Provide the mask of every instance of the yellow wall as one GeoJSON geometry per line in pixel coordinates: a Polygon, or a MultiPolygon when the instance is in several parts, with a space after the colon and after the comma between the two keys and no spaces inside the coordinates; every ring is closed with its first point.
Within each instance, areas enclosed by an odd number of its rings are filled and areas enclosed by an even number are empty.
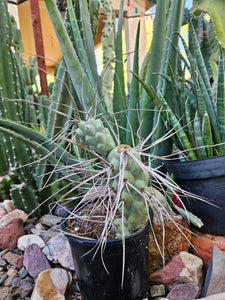
{"type": "MultiPolygon", "coordinates": [[[[54,74],[54,69],[56,65],[62,58],[61,50],[59,45],[49,16],[44,2],[43,0],[40,0],[40,9],[42,29],[43,38],[44,46],[44,51],[46,59],[46,63],[47,71],[54,74]]],[[[32,23],[30,5],[30,1],[26,1],[18,6],[18,10],[20,26],[22,36],[22,40],[24,45],[24,58],[27,62],[29,59],[29,55],[34,55],[36,54],[32,23]]]]}

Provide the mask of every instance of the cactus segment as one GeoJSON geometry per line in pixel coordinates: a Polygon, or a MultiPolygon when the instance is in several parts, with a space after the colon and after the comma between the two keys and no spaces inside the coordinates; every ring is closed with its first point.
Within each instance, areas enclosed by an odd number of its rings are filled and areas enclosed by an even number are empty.
{"type": "MultiPolygon", "coordinates": [[[[115,221],[116,228],[115,230],[118,238],[122,236],[122,230],[124,229],[124,232],[131,234],[145,225],[147,221],[148,217],[145,200],[142,194],[144,190],[148,188],[148,184],[149,176],[140,166],[137,161],[130,156],[128,152],[134,152],[134,149],[127,145],[120,145],[111,151],[108,156],[108,160],[112,167],[112,174],[117,177],[112,181],[112,186],[116,194],[118,191],[118,175],[123,177],[124,186],[121,195],[121,199],[124,203],[124,228],[122,226],[122,218],[117,218],[115,221]],[[119,171],[125,163],[125,169],[122,176],[119,171]],[[123,162],[120,160],[124,159],[123,162]],[[123,156],[121,155],[123,152],[123,156]]],[[[140,155],[133,153],[138,160],[140,160],[140,155]]]]}
{"type": "Polygon", "coordinates": [[[38,199],[34,191],[30,185],[26,185],[22,183],[23,184],[19,184],[13,185],[10,191],[13,202],[16,207],[24,211],[29,214],[32,214],[32,216],[40,217],[41,213],[39,206],[38,199]]]}
{"type": "MultiPolygon", "coordinates": [[[[148,188],[149,174],[144,170],[142,168],[138,161],[142,161],[140,155],[132,148],[128,145],[120,145],[116,147],[108,128],[105,128],[101,120],[92,118],[91,118],[86,121],[80,121],[79,127],[76,131],[81,143],[82,143],[98,153],[98,154],[107,156],[108,161],[111,166],[111,172],[107,172],[110,177],[112,173],[111,181],[111,185],[115,193],[118,193],[120,189],[118,188],[119,182],[123,184],[120,197],[120,201],[124,201],[124,216],[115,219],[114,223],[117,237],[121,237],[123,233],[130,234],[145,226],[148,218],[148,214],[145,201],[144,191],[148,188]],[[129,155],[130,152],[133,155],[129,155]]],[[[120,206],[120,211],[122,216],[122,206],[120,206]]]]}
{"type": "Polygon", "coordinates": [[[111,135],[108,129],[109,128],[105,128],[101,120],[92,118],[91,118],[86,121],[80,121],[79,126],[80,127],[76,130],[78,138],[80,139],[80,142],[87,146],[92,150],[96,151],[98,154],[106,156],[114,147],[115,149],[115,144],[111,135]]]}

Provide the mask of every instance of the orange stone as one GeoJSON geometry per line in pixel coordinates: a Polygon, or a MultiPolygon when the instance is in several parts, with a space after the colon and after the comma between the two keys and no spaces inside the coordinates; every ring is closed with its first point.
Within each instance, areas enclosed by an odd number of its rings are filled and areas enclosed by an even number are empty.
{"type": "Polygon", "coordinates": [[[209,234],[202,233],[194,229],[192,229],[193,234],[192,237],[191,243],[190,252],[199,257],[203,260],[203,268],[204,272],[206,272],[208,268],[211,256],[212,248],[216,245],[220,250],[225,252],[225,237],[223,236],[217,236],[209,234]]]}
{"type": "Polygon", "coordinates": [[[162,267],[169,262],[171,258],[182,251],[188,251],[190,247],[191,239],[191,233],[189,230],[189,226],[186,220],[179,215],[172,217],[173,221],[171,220],[164,220],[164,224],[154,224],[153,227],[154,235],[150,229],[149,255],[149,269],[151,273],[157,270],[162,267]],[[164,257],[164,261],[160,252],[160,250],[164,257]]]}

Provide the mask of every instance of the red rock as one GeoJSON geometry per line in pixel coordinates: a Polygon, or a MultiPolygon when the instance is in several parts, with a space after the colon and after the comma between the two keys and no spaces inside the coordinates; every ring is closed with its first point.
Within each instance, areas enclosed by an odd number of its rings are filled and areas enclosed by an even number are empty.
{"type": "Polygon", "coordinates": [[[43,255],[40,247],[36,244],[31,244],[25,249],[24,256],[23,264],[27,270],[28,272],[34,279],[43,271],[51,268],[49,263],[45,256],[43,255]]]}
{"type": "Polygon", "coordinates": [[[195,284],[199,287],[199,290],[201,290],[203,277],[202,274],[202,264],[203,264],[201,259],[187,252],[182,251],[178,255],[174,256],[170,262],[164,267],[151,274],[150,275],[150,280],[151,284],[164,284],[167,291],[169,291],[178,284],[190,283],[191,282],[195,284]]]}
{"type": "Polygon", "coordinates": [[[192,237],[192,242],[191,240],[192,245],[190,249],[191,253],[199,257],[203,260],[203,268],[204,272],[206,272],[208,268],[213,246],[217,246],[221,251],[225,252],[225,237],[223,236],[217,236],[209,234],[205,234],[200,232],[196,230],[192,230],[194,233],[192,237]]]}
{"type": "Polygon", "coordinates": [[[5,208],[1,207],[0,208],[0,219],[7,214],[7,212],[5,208]]]}
{"type": "Polygon", "coordinates": [[[192,300],[196,299],[199,289],[194,283],[188,283],[184,284],[179,284],[172,289],[167,296],[167,299],[174,300],[192,300]]]}
{"type": "Polygon", "coordinates": [[[149,241],[149,269],[151,273],[157,270],[163,266],[163,261],[161,253],[165,253],[164,254],[164,264],[168,263],[174,256],[182,251],[188,251],[190,246],[191,240],[191,234],[188,230],[189,226],[186,220],[179,215],[172,217],[173,221],[165,219],[163,224],[153,224],[154,236],[151,230],[150,232],[149,241]],[[161,254],[159,251],[160,246],[161,254]]]}
{"type": "Polygon", "coordinates": [[[14,265],[16,269],[20,270],[23,266],[24,255],[21,255],[17,257],[14,261],[14,265]]]}
{"type": "Polygon", "coordinates": [[[19,218],[15,218],[7,223],[4,227],[0,228],[0,249],[16,249],[17,245],[17,241],[19,237],[25,234],[23,228],[23,220],[19,218]]]}

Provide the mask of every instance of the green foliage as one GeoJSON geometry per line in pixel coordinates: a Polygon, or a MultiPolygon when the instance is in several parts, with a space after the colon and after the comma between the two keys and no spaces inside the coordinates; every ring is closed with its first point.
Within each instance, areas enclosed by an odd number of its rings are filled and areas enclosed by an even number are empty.
{"type": "MultiPolygon", "coordinates": [[[[158,0],[152,45],[145,72],[140,72],[138,62],[140,28],[137,29],[132,81],[127,93],[124,72],[124,52],[122,48],[123,1],[121,1],[116,37],[115,58],[111,57],[109,63],[114,63],[115,69],[113,76],[113,93],[111,106],[105,103],[104,76],[107,81],[107,67],[98,75],[94,44],[94,27],[88,9],[93,1],[78,0],[74,9],[72,0],[67,1],[68,15],[63,19],[59,11],[55,0],[45,0],[46,5],[62,50],[63,60],[58,67],[50,98],[37,96],[37,103],[34,103],[32,87],[34,82],[33,69],[24,66],[20,67],[12,49],[10,19],[6,10],[6,1],[3,1],[4,11],[0,9],[0,78],[2,92],[0,104],[0,137],[4,143],[0,145],[4,152],[3,172],[12,167],[18,174],[21,183],[12,186],[11,194],[17,206],[31,213],[41,214],[55,198],[59,200],[66,200],[69,194],[73,199],[79,191],[83,195],[91,185],[100,185],[106,181],[112,185],[116,194],[120,212],[126,217],[117,219],[118,235],[123,235],[124,225],[127,231],[132,232],[144,224],[148,216],[146,200],[151,198],[148,180],[156,177],[160,181],[163,177],[152,171],[145,172],[146,165],[142,163],[143,158],[137,150],[142,150],[146,144],[154,144],[166,132],[163,122],[158,123],[159,115],[156,109],[176,107],[176,111],[168,110],[170,125],[180,121],[177,117],[177,113],[186,111],[186,118],[192,121],[194,111],[184,108],[186,94],[193,100],[193,93],[188,91],[184,77],[180,85],[175,82],[179,64],[178,35],[182,21],[185,0],[173,0],[169,12],[169,17],[167,22],[168,1],[158,0]],[[177,101],[181,94],[183,102],[176,106],[177,101]],[[139,74],[147,74],[143,79],[138,79],[139,74]],[[139,80],[146,89],[139,89],[139,80]],[[111,169],[111,177],[106,177],[106,168],[108,176],[111,169]],[[15,85],[8,85],[8,82],[15,82],[15,85]],[[159,94],[163,100],[159,103],[159,94]],[[157,91],[152,93],[152,86],[157,91]],[[104,126],[100,118],[105,120],[104,126]],[[106,156],[108,160],[101,156],[106,156]],[[57,184],[61,181],[62,185],[57,184]]],[[[213,98],[206,76],[200,69],[203,65],[198,49],[195,45],[193,48],[199,62],[197,96],[201,88],[208,97],[213,98]]],[[[217,120],[214,115],[215,105],[207,101],[207,107],[210,123],[207,117],[194,120],[194,127],[197,136],[199,121],[204,120],[204,131],[210,131],[212,115],[214,124],[217,120]]],[[[178,144],[185,143],[188,138],[187,134],[180,123],[180,135],[177,139],[178,144]]],[[[157,148],[161,155],[171,150],[166,144],[157,148]]],[[[153,150],[150,146],[144,154],[149,164],[156,162],[145,153],[153,150]]],[[[168,127],[170,127],[165,110],[162,114],[168,127]]],[[[205,108],[199,96],[199,108],[202,112],[205,108]]],[[[214,140],[216,135],[216,130],[211,130],[214,140]]],[[[203,139],[196,138],[199,144],[203,139]]],[[[223,97],[221,89],[218,94],[223,97]]],[[[194,158],[196,153],[190,151],[194,158]]],[[[221,77],[218,82],[223,82],[221,77]]]]}
{"type": "MultiPolygon", "coordinates": [[[[175,102],[173,103],[166,97],[154,97],[157,107],[166,109],[167,113],[163,112],[162,116],[168,130],[174,129],[174,133],[173,139],[175,147],[183,154],[186,159],[193,159],[209,157],[215,155],[224,154],[224,124],[224,109],[225,105],[224,90],[224,62],[223,49],[221,49],[219,60],[217,67],[217,75],[214,79],[210,63],[210,58],[211,50],[209,47],[209,53],[201,46],[207,38],[201,30],[208,32],[207,26],[211,27],[211,23],[205,20],[204,23],[198,23],[196,29],[191,22],[189,25],[189,41],[188,45],[182,37],[180,37],[187,58],[180,56],[183,65],[181,75],[176,77],[172,69],[171,70],[170,76],[162,76],[170,86],[175,102]],[[202,37],[200,41],[198,37],[202,37]],[[205,26],[200,26],[202,24],[205,26]]],[[[152,90],[148,92],[152,95],[152,90]]]]}
{"type": "MultiPolygon", "coordinates": [[[[66,149],[59,144],[50,139],[59,132],[71,118],[73,104],[68,96],[70,92],[66,88],[67,78],[66,71],[63,66],[58,68],[58,80],[55,81],[51,98],[46,97],[39,97],[38,90],[33,89],[36,84],[37,67],[35,65],[35,59],[30,58],[30,66],[26,65],[18,55],[22,55],[20,34],[8,13],[7,8],[7,1],[2,1],[0,12],[1,25],[0,36],[0,123],[0,141],[1,161],[0,165],[1,189],[4,193],[1,197],[9,196],[9,192],[16,206],[22,208],[28,213],[38,216],[41,214],[49,211],[49,204],[55,201],[51,191],[51,182],[55,180],[56,174],[49,175],[56,166],[62,165],[74,164],[76,160],[66,149]],[[57,162],[57,156],[61,162],[57,162]],[[18,180],[11,180],[15,178],[18,180]]],[[[61,176],[65,177],[65,171],[60,169],[61,176]]],[[[64,129],[64,136],[68,133],[69,127],[64,129]]]]}
{"type": "Polygon", "coordinates": [[[224,16],[223,11],[224,13],[225,6],[225,2],[222,0],[214,0],[213,2],[209,0],[195,0],[196,6],[196,7],[206,11],[210,14],[211,14],[215,28],[216,36],[217,39],[224,48],[225,46],[225,33],[224,16]]]}

